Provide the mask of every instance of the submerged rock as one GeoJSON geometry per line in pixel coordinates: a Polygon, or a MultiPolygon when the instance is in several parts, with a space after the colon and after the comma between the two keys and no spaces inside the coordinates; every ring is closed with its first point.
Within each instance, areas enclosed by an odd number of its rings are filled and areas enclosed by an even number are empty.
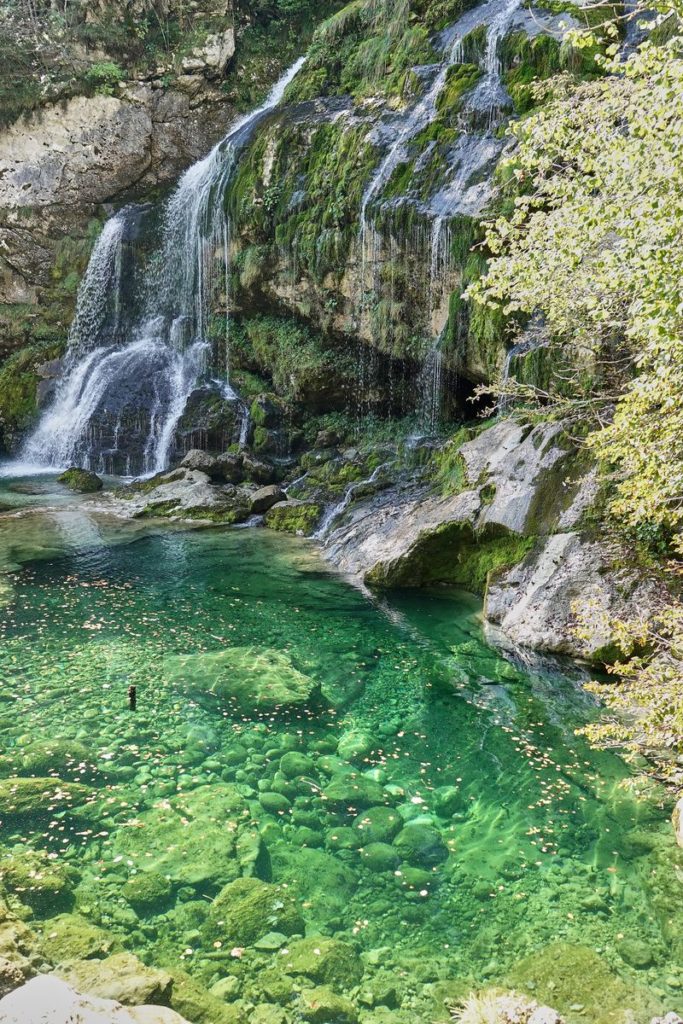
{"type": "Polygon", "coordinates": [[[360,958],[352,946],[347,943],[331,938],[316,936],[295,941],[290,944],[288,954],[282,958],[283,970],[292,975],[303,975],[312,980],[339,988],[348,989],[358,984],[363,976],[363,966],[360,958]]]}
{"type": "Polygon", "coordinates": [[[52,778],[43,778],[39,777],[25,778],[14,778],[0,780],[0,821],[6,822],[24,818],[33,817],[38,819],[71,809],[85,803],[93,794],[92,790],[84,785],[52,778]]]}
{"type": "Polygon", "coordinates": [[[276,931],[285,935],[300,934],[304,932],[304,923],[291,892],[285,887],[264,882],[254,878],[240,878],[223,888],[211,905],[204,931],[207,942],[220,941],[229,948],[250,945],[270,932],[276,931]]]}
{"type": "Polygon", "coordinates": [[[78,872],[72,867],[59,860],[50,859],[45,852],[22,848],[13,855],[0,861],[0,880],[23,903],[45,913],[55,913],[68,907],[73,901],[73,889],[78,880],[78,872]]]}
{"type": "Polygon", "coordinates": [[[320,986],[310,989],[304,989],[301,993],[298,1006],[298,1012],[302,1019],[313,1024],[355,1024],[358,1019],[358,1015],[353,1003],[345,997],[337,994],[328,986],[320,986]]]}
{"type": "Polygon", "coordinates": [[[108,956],[120,947],[116,938],[80,915],[74,914],[64,914],[50,920],[45,927],[42,936],[42,949],[46,958],[54,964],[58,964],[74,960],[89,960],[108,956]]]}
{"type": "Polygon", "coordinates": [[[76,467],[71,467],[57,477],[57,482],[62,484],[71,490],[80,493],[91,493],[99,491],[103,488],[103,481],[95,474],[86,470],[76,467]]]}
{"type": "Polygon", "coordinates": [[[295,669],[287,655],[276,650],[251,647],[235,647],[220,651],[182,656],[169,656],[163,660],[163,673],[171,684],[181,684],[199,695],[203,692],[214,694],[236,706],[243,713],[250,714],[276,711],[310,703],[319,693],[319,682],[295,669]]]}
{"type": "Polygon", "coordinates": [[[394,840],[394,846],[402,858],[419,867],[434,867],[446,860],[449,854],[448,849],[439,831],[428,825],[415,822],[411,822],[400,831],[394,840]]]}

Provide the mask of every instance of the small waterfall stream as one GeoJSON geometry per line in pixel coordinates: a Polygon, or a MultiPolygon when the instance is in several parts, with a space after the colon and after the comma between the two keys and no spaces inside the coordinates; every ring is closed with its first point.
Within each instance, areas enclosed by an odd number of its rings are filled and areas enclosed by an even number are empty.
{"type": "MultiPolygon", "coordinates": [[[[394,128],[394,136],[365,190],[361,203],[359,241],[360,268],[359,272],[360,294],[358,309],[361,318],[368,314],[368,294],[377,293],[377,273],[383,250],[390,243],[382,238],[375,216],[379,208],[413,201],[431,225],[428,235],[427,322],[429,326],[443,299],[451,269],[451,222],[456,214],[477,215],[489,197],[489,185],[484,171],[499,155],[503,144],[495,133],[509,100],[502,78],[500,45],[521,4],[521,0],[489,0],[480,6],[465,13],[442,38],[444,56],[424,94],[401,118],[394,128]],[[482,77],[465,99],[459,134],[449,153],[449,173],[446,182],[426,200],[408,197],[382,201],[382,194],[397,167],[410,159],[410,143],[438,114],[438,104],[453,67],[464,62],[464,42],[468,35],[482,24],[487,26],[485,50],[481,60],[482,77]]],[[[438,334],[427,349],[420,376],[422,395],[420,414],[425,429],[433,431],[438,420],[442,385],[442,338],[438,334]]]]}
{"type": "MultiPolygon", "coordinates": [[[[242,152],[260,121],[280,102],[286,88],[303,64],[302,57],[283,75],[261,107],[239,120],[214,150],[187,170],[160,211],[159,241],[145,261],[123,252],[133,224],[141,219],[140,208],[126,207],[107,222],[95,247],[79,291],[62,378],[53,401],[21,452],[21,459],[36,465],[62,467],[75,464],[104,473],[151,474],[166,469],[173,450],[175,431],[191,391],[209,369],[212,345],[207,336],[211,299],[218,285],[222,285],[228,305],[230,225],[224,209],[224,197],[242,152]],[[121,310],[125,299],[130,323],[125,321],[121,310]],[[131,266],[122,271],[126,256],[131,266]]],[[[229,360],[227,349],[213,363],[222,362],[226,380],[222,385],[223,398],[239,402],[228,381],[229,360]]],[[[240,436],[244,435],[245,416],[239,407],[240,436]]]]}

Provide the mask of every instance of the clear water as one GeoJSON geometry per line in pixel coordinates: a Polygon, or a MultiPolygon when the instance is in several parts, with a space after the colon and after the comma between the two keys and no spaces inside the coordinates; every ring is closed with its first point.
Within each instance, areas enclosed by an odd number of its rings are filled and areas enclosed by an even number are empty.
{"type": "MultiPolygon", "coordinates": [[[[349,994],[365,1014],[370,1012],[362,990],[387,968],[400,983],[389,1020],[426,1022],[444,1019],[444,995],[502,980],[521,958],[560,940],[598,950],[611,971],[647,991],[662,1008],[680,1010],[680,877],[665,797],[656,791],[638,803],[627,784],[628,770],[615,756],[591,751],[573,731],[594,710],[570,677],[513,663],[485,643],[478,601],[447,590],[395,593],[376,603],[329,571],[312,544],[259,530],[181,529],[113,520],[102,511],[99,496],[75,502],[47,479],[28,481],[39,493],[19,493],[3,480],[0,504],[32,506],[0,514],[1,620],[0,775],[26,770],[26,754],[55,739],[88,747],[88,765],[59,756],[52,768],[94,786],[88,824],[68,813],[41,820],[6,821],[0,832],[0,862],[30,848],[49,852],[56,864],[69,863],[76,871],[59,903],[35,905],[36,923],[68,908],[103,926],[146,962],[189,970],[208,987],[230,973],[239,979],[233,995],[267,1003],[260,979],[282,961],[282,953],[246,947],[238,957],[206,937],[202,922],[217,891],[215,833],[226,783],[238,785],[247,818],[259,829],[270,854],[272,881],[287,885],[299,903],[308,934],[334,935],[366,955],[363,985],[349,994]],[[339,831],[352,825],[359,808],[324,799],[332,774],[347,779],[349,770],[383,788],[378,803],[431,825],[451,852],[446,860],[418,868],[405,860],[386,871],[373,871],[356,849],[339,849],[339,831]],[[200,656],[245,647],[284,654],[294,668],[319,682],[336,707],[318,700],[285,715],[239,710],[213,693],[215,662],[200,656]],[[199,881],[178,883],[159,905],[133,910],[123,887],[145,864],[145,842],[158,853],[159,834],[172,848],[174,835],[161,824],[185,793],[202,828],[199,881]],[[332,759],[340,739],[354,729],[370,736],[361,755],[343,764],[332,759]],[[651,965],[635,970],[618,953],[624,937],[638,940],[654,952],[651,965]],[[304,775],[286,779],[277,774],[283,753],[293,748],[311,757],[304,775]],[[275,785],[291,806],[268,813],[258,798],[275,785]],[[435,814],[435,790],[448,786],[458,791],[452,807],[435,814]],[[172,668],[174,655],[195,655],[192,672],[180,678],[172,668]],[[127,689],[137,684],[137,711],[128,710],[127,689]]],[[[569,1021],[595,1019],[564,1006],[569,1021]]],[[[237,662],[232,673],[236,685],[246,677],[237,662]]]]}

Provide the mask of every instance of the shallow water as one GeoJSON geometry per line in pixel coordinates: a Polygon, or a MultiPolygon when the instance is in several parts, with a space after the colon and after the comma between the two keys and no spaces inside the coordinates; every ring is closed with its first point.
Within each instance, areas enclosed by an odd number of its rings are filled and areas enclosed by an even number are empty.
{"type": "Polygon", "coordinates": [[[3,483],[0,504],[34,502],[32,510],[0,514],[1,679],[0,734],[4,755],[1,775],[46,773],[30,767],[46,741],[67,740],[76,753],[56,756],[50,771],[94,786],[88,813],[5,821],[0,834],[0,862],[32,847],[74,867],[72,889],[54,902],[32,900],[38,921],[69,908],[102,925],[147,962],[192,970],[207,985],[232,972],[258,1002],[260,970],[268,970],[279,952],[249,949],[230,960],[203,925],[211,900],[227,877],[217,830],[227,783],[238,785],[242,820],[258,828],[268,851],[256,871],[296,894],[307,930],[352,942],[365,955],[366,977],[385,965],[402,978],[394,1006],[410,1008],[410,1020],[437,1020],[443,992],[502,980],[521,958],[560,939],[599,951],[612,971],[660,996],[667,1010],[682,1008],[680,891],[667,891],[678,870],[666,795],[655,790],[638,802],[625,767],[615,756],[591,751],[573,731],[595,711],[571,675],[516,664],[486,644],[482,634],[477,600],[451,591],[395,593],[375,603],[329,571],[310,543],[258,530],[184,529],[112,520],[90,498],[78,502],[44,479],[45,491],[27,496],[3,483]],[[275,670],[298,673],[323,687],[311,700],[286,713],[256,712],[215,693],[216,659],[201,656],[237,650],[220,676],[228,690],[250,682],[246,664],[258,652],[276,652],[275,670]],[[367,853],[362,828],[368,804],[389,806],[401,820],[426,825],[429,850],[409,855],[390,829],[381,848],[367,853]],[[176,836],[165,817],[180,810],[199,821],[206,844],[195,849],[196,878],[172,864],[176,836]],[[151,866],[172,878],[172,890],[154,905],[133,909],[124,892],[125,882],[151,866]],[[328,798],[329,783],[345,779],[370,790],[366,802],[328,798]],[[625,936],[649,947],[652,961],[637,968],[621,956],[625,936]],[[309,757],[298,774],[280,772],[280,758],[293,749],[309,757]],[[137,685],[137,711],[128,710],[127,690],[137,685]]]}

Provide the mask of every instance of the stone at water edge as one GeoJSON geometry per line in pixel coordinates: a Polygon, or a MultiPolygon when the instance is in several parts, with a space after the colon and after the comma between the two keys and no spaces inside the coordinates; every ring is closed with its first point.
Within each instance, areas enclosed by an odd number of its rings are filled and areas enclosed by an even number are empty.
{"type": "Polygon", "coordinates": [[[218,469],[217,464],[217,458],[199,449],[191,449],[184,456],[180,464],[181,468],[197,471],[204,473],[211,477],[217,474],[218,469]]]}
{"type": "Polygon", "coordinates": [[[55,976],[42,975],[33,979],[0,1000],[0,1021],[4,1024],[189,1024],[186,1020],[174,1011],[166,1007],[156,1006],[125,1007],[116,1001],[89,995],[83,995],[55,976]]]}
{"type": "Polygon", "coordinates": [[[78,467],[70,467],[63,473],[57,477],[57,482],[62,484],[71,490],[78,493],[91,493],[99,491],[103,488],[103,482],[100,477],[93,473],[78,467]]]}
{"type": "Polygon", "coordinates": [[[251,514],[260,514],[265,512],[277,503],[286,500],[286,495],[277,484],[272,484],[262,487],[253,494],[251,500],[251,514]]]}
{"type": "Polygon", "coordinates": [[[173,980],[168,972],[148,967],[130,952],[117,953],[103,960],[80,960],[72,961],[57,972],[62,979],[79,990],[83,990],[105,999],[112,999],[129,1006],[151,1003],[156,1004],[168,1004],[172,988],[173,980]]]}

